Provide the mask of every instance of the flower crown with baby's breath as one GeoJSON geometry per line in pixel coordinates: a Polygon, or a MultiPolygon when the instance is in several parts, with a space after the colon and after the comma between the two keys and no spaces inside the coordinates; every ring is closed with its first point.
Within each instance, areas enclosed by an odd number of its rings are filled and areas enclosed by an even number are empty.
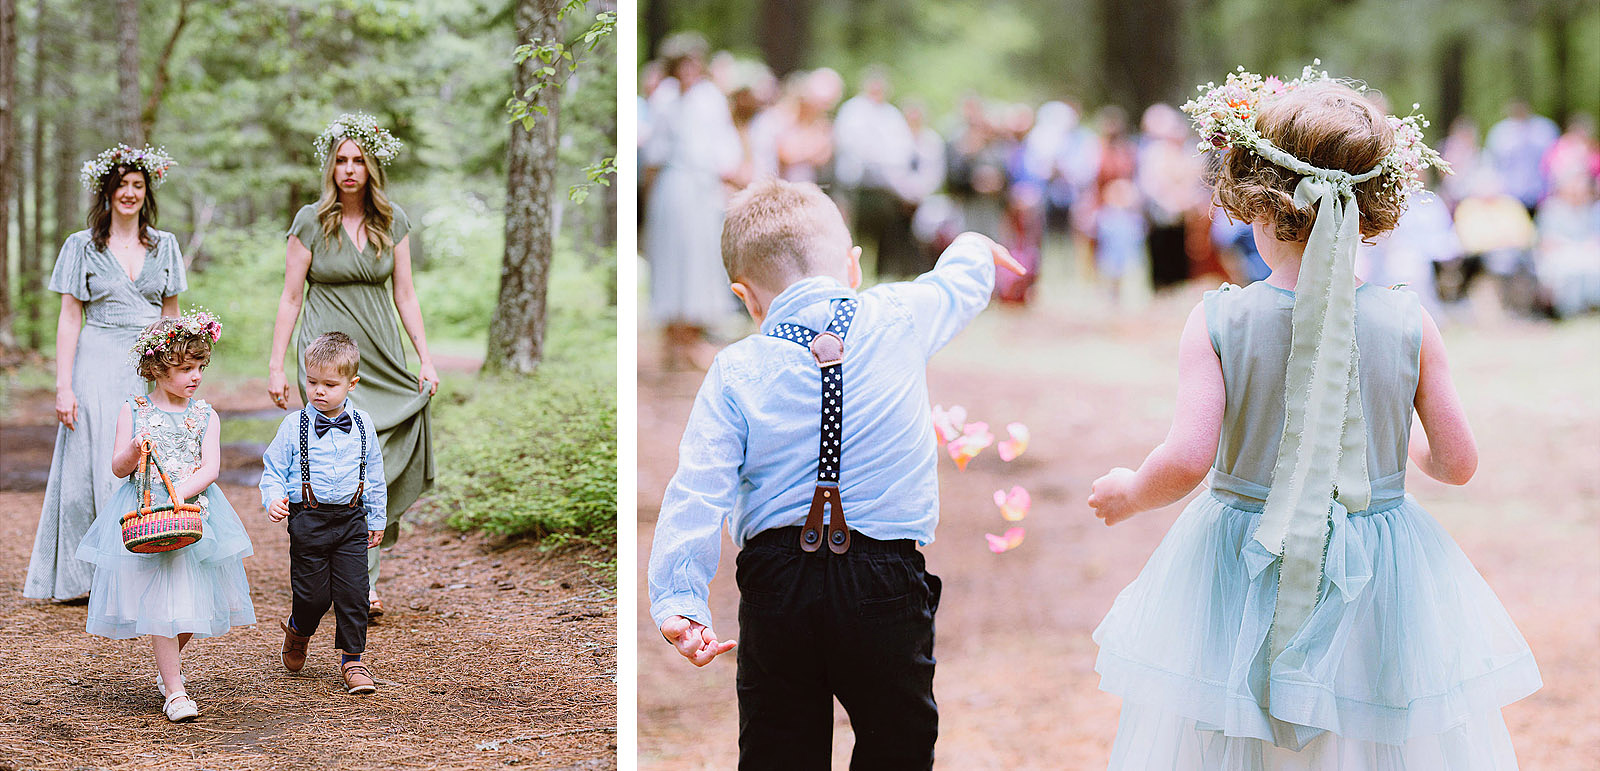
{"type": "Polygon", "coordinates": [[[85,161],[80,170],[80,181],[86,190],[94,191],[96,186],[106,175],[119,166],[128,166],[142,169],[149,179],[149,185],[153,188],[160,185],[169,169],[177,164],[163,148],[158,149],[147,146],[136,149],[121,143],[102,152],[92,160],[85,161]]]}
{"type": "Polygon", "coordinates": [[[164,319],[148,326],[139,334],[130,350],[130,362],[136,365],[140,359],[166,351],[179,341],[194,338],[205,337],[214,343],[220,339],[222,325],[218,316],[205,309],[194,309],[171,321],[176,323],[163,324],[164,319]]]}
{"type": "MultiPolygon", "coordinates": [[[[1451,174],[1451,167],[1440,155],[1423,141],[1422,129],[1431,124],[1417,111],[1421,105],[1412,104],[1413,113],[1405,117],[1386,116],[1395,138],[1394,146],[1377,167],[1361,175],[1317,168],[1277,147],[1260,134],[1255,125],[1259,106],[1264,99],[1283,94],[1305,85],[1335,80],[1325,71],[1317,70],[1321,59],[1314,59],[1297,78],[1285,82],[1274,76],[1263,78],[1240,67],[1220,86],[1212,82],[1197,87],[1202,95],[1182,105],[1182,110],[1190,115],[1195,128],[1202,138],[1198,148],[1202,152],[1242,147],[1273,163],[1303,175],[1342,178],[1348,183],[1358,183],[1381,175],[1385,177],[1383,194],[1402,204],[1414,192],[1423,189],[1421,174],[1429,166],[1451,174]]],[[[1366,85],[1354,85],[1358,91],[1366,91],[1366,85]]]]}
{"type": "Polygon", "coordinates": [[[334,147],[345,139],[353,139],[365,152],[369,153],[385,164],[396,157],[402,143],[380,125],[375,117],[366,113],[358,112],[342,114],[335,120],[318,136],[315,146],[319,164],[325,166],[334,147]]]}

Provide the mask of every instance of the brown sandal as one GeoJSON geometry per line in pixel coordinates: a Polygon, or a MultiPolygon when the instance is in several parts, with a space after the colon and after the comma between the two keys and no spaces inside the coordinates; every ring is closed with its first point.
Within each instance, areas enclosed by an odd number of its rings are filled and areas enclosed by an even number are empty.
{"type": "Polygon", "coordinates": [[[347,687],[347,694],[370,694],[376,692],[376,684],[374,679],[364,663],[358,660],[344,663],[341,668],[343,679],[347,687]]]}
{"type": "Polygon", "coordinates": [[[369,612],[368,614],[369,620],[383,616],[385,612],[382,603],[380,599],[374,599],[369,601],[369,612]]]}

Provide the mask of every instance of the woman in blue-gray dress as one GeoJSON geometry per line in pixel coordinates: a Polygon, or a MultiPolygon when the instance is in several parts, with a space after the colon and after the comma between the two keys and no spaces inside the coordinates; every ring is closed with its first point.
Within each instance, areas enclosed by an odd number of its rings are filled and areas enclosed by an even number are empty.
{"type": "Polygon", "coordinates": [[[161,316],[177,316],[177,294],[186,289],[185,266],[173,234],[155,229],[157,206],[152,192],[175,163],[163,152],[148,147],[139,150],[118,144],[85,164],[79,177],[94,196],[86,230],[69,235],[55,263],[48,289],[62,294],[56,346],[56,416],[60,422],[41,515],[23,592],[26,597],[71,602],[87,599],[94,567],[73,557],[99,506],[110,498],[116,482],[111,470],[112,441],[119,408],[130,395],[143,395],[147,389],[127,357],[137,333],[161,316]]]}

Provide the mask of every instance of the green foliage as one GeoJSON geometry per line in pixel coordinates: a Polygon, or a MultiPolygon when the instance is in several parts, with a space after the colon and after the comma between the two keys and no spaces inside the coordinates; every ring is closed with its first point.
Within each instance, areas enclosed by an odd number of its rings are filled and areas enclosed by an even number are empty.
{"type": "MultiPolygon", "coordinates": [[[[585,179],[569,186],[569,200],[578,204],[586,202],[593,184],[610,185],[609,177],[615,175],[614,155],[616,128],[614,101],[616,85],[614,56],[610,46],[601,47],[615,36],[616,12],[605,11],[595,15],[593,22],[571,42],[536,39],[513,49],[512,63],[520,67],[532,58],[538,60],[533,83],[507,99],[506,111],[510,116],[509,122],[519,123],[524,130],[531,131],[539,119],[549,116],[548,106],[536,103],[541,92],[547,89],[561,90],[574,78],[582,65],[599,73],[600,89],[588,88],[591,93],[599,92],[602,100],[609,100],[610,107],[601,110],[611,116],[609,131],[611,154],[594,162],[578,161],[585,179]],[[584,64],[593,55],[594,63],[584,64]]],[[[557,15],[558,22],[585,8],[589,0],[566,0],[557,15]]],[[[600,115],[586,121],[579,102],[580,114],[574,117],[589,125],[605,122],[600,115]]],[[[562,161],[571,162],[571,153],[562,153],[562,161]]]]}

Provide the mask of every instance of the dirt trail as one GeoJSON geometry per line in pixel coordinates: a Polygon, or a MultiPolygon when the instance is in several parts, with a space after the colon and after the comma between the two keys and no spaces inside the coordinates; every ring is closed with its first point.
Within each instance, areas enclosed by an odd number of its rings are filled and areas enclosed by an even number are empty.
{"type": "MultiPolygon", "coordinates": [[[[330,616],[311,643],[311,657],[302,673],[291,677],[276,660],[281,638],[276,622],[288,613],[287,535],[261,512],[255,487],[226,483],[259,471],[259,449],[224,447],[224,492],[246,523],[256,552],[245,561],[258,624],[194,643],[185,654],[185,674],[203,715],[191,724],[171,725],[161,716],[152,656],[145,640],[111,641],[83,633],[85,609],[23,599],[20,593],[44,494],[29,483],[48,462],[54,436],[48,393],[14,394],[11,419],[0,426],[0,477],[27,491],[0,491],[0,689],[0,771],[41,768],[296,769],[498,768],[616,769],[616,599],[607,577],[583,564],[594,555],[575,550],[547,553],[525,544],[505,545],[408,519],[408,530],[386,555],[378,587],[389,612],[370,627],[368,656],[381,690],[371,698],[346,696],[340,684],[330,616]]],[[[262,383],[251,381],[207,389],[207,397],[225,414],[264,410],[262,383]]]]}
{"type": "MultiPolygon", "coordinates": [[[[1024,312],[989,311],[934,360],[929,380],[934,403],[959,404],[997,429],[1016,419],[1032,429],[1032,447],[1010,465],[988,450],[962,474],[941,459],[942,517],[937,542],[926,549],[930,569],[944,578],[945,594],[938,616],[936,694],[942,707],[937,769],[1104,769],[1120,706],[1116,698],[1099,691],[1090,634],[1120,590],[1135,576],[1183,506],[1173,505],[1107,530],[1083,504],[1091,481],[1114,465],[1135,466],[1164,436],[1171,416],[1178,332],[1199,291],[1195,289],[1120,315],[1086,294],[1068,294],[1024,312]],[[1017,483],[1033,494],[1025,543],[1012,553],[991,554],[982,535],[1006,529],[990,496],[1017,483]]],[[[1506,321],[1445,329],[1452,365],[1481,449],[1480,471],[1468,486],[1453,489],[1411,473],[1410,489],[1448,529],[1494,588],[1533,647],[1546,684],[1537,694],[1504,710],[1523,768],[1545,771],[1590,768],[1600,753],[1600,480],[1600,360],[1600,319],[1562,327],[1506,321]]],[[[729,769],[736,759],[737,721],[732,657],[696,671],[663,643],[649,621],[644,574],[661,492],[675,467],[677,445],[700,376],[662,371],[655,337],[641,331],[639,397],[639,721],[640,769],[729,769]]],[[[731,545],[725,542],[722,565],[712,588],[712,608],[719,637],[738,637],[731,545]]],[[[834,768],[846,768],[852,739],[843,712],[836,708],[834,768]]]]}

